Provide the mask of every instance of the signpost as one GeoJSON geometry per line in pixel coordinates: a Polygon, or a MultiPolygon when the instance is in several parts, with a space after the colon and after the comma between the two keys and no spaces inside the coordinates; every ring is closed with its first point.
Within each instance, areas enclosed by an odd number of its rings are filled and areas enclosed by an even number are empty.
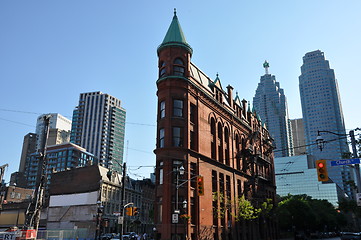
{"type": "Polygon", "coordinates": [[[173,224],[177,224],[178,222],[178,213],[174,213],[173,215],[172,213],[172,222],[173,224]]]}
{"type": "Polygon", "coordinates": [[[331,166],[349,165],[354,164],[360,164],[360,158],[356,158],[354,159],[349,159],[337,160],[331,161],[331,166]]]}

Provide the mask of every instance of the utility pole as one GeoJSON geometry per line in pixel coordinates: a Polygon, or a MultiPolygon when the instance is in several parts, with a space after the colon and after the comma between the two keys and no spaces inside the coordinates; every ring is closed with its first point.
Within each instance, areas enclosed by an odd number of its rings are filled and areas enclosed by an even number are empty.
{"type": "MultiPolygon", "coordinates": [[[[358,158],[357,148],[356,147],[356,143],[355,139],[354,130],[350,130],[349,133],[351,141],[351,143],[353,154],[353,158],[358,158]]],[[[361,193],[361,183],[360,168],[359,164],[355,164],[356,177],[357,187],[357,192],[360,193],[361,193]]],[[[357,128],[356,130],[358,130],[357,128]]]]}
{"type": "Polygon", "coordinates": [[[45,115],[47,116],[43,116],[44,122],[43,136],[43,140],[41,148],[39,152],[39,167],[36,185],[35,191],[31,202],[30,203],[26,212],[24,227],[25,230],[30,230],[34,229],[37,232],[39,225],[41,212],[43,205],[44,200],[45,186],[47,182],[46,167],[47,167],[46,152],[46,148],[48,136],[49,135],[50,115],[45,115]]]}
{"type": "Polygon", "coordinates": [[[0,210],[2,210],[2,206],[5,196],[5,192],[6,186],[5,182],[3,185],[3,179],[5,172],[5,168],[8,167],[8,164],[6,164],[1,166],[0,167],[0,210]]]}
{"type": "Polygon", "coordinates": [[[124,211],[125,213],[125,193],[126,175],[126,162],[124,162],[123,165],[123,170],[122,183],[121,200],[121,206],[120,211],[121,211],[120,215],[122,216],[122,220],[121,224],[122,224],[121,228],[120,239],[122,239],[123,233],[124,232],[125,216],[124,211]]]}

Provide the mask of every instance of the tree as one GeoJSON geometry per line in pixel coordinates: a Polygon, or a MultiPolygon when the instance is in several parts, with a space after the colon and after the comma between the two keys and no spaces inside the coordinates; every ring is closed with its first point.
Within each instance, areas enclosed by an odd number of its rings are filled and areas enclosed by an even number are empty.
{"type": "Polygon", "coordinates": [[[278,217],[279,223],[281,230],[292,230],[290,229],[305,231],[319,231],[334,230],[338,229],[345,224],[345,219],[343,215],[337,211],[333,205],[326,200],[311,199],[312,197],[305,195],[288,195],[288,196],[281,198],[276,211],[278,217]]]}

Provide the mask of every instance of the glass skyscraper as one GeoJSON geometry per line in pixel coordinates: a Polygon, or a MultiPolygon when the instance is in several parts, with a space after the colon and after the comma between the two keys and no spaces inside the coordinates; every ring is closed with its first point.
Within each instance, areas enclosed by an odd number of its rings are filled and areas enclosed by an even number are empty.
{"type": "Polygon", "coordinates": [[[330,161],[344,158],[343,153],[349,152],[346,136],[345,127],[340,98],[337,81],[335,77],[334,70],[330,68],[329,61],[325,59],[324,53],[318,50],[307,53],[303,58],[303,64],[301,67],[301,74],[299,77],[299,85],[302,109],[306,141],[308,154],[312,154],[316,159],[324,159],[328,160],[328,170],[331,181],[337,184],[351,197],[353,196],[352,189],[346,182],[353,180],[353,175],[349,166],[331,167],[330,161]],[[315,143],[318,135],[318,130],[326,142],[323,150],[321,152],[315,143]]]}
{"type": "Polygon", "coordinates": [[[298,155],[298,156],[275,158],[276,190],[278,195],[283,196],[287,196],[288,194],[295,195],[300,195],[305,194],[315,199],[327,200],[335,206],[338,206],[338,201],[343,192],[335,183],[325,184],[318,182],[316,169],[313,166],[314,158],[310,155],[298,155]]]}
{"type": "Polygon", "coordinates": [[[274,151],[275,157],[284,157],[293,155],[293,143],[292,138],[290,121],[288,115],[288,110],[286,97],[282,88],[280,88],[280,84],[276,80],[275,76],[268,73],[269,64],[266,61],[263,65],[266,70],[265,75],[261,76],[260,82],[257,87],[255,95],[253,99],[253,106],[257,114],[261,117],[262,122],[266,123],[267,128],[270,132],[271,136],[274,140],[275,149],[274,151]]]}
{"type": "Polygon", "coordinates": [[[72,128],[70,141],[84,148],[89,152],[95,155],[102,166],[109,167],[111,160],[115,170],[121,171],[123,160],[126,110],[121,107],[121,101],[113,96],[99,92],[80,93],[79,104],[73,112],[72,128]]]}

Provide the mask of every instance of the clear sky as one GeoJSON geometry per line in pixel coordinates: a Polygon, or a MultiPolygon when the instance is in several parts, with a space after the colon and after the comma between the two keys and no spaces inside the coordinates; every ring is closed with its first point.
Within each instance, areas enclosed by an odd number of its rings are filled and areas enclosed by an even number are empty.
{"type": "Polygon", "coordinates": [[[101,91],[119,98],[127,112],[125,159],[129,167],[129,175],[134,178],[149,177],[152,167],[155,163],[156,110],[157,48],[162,41],[171,22],[175,8],[184,33],[193,50],[192,62],[213,79],[218,72],[223,86],[232,85],[241,98],[251,101],[264,70],[262,64],[266,59],[270,64],[269,72],[274,75],[284,90],[288,101],[290,118],[302,118],[298,80],[304,54],[318,49],[324,52],[334,70],[338,81],[347,131],[360,126],[361,111],[357,109],[360,89],[359,58],[361,51],[361,1],[318,0],[288,1],[209,1],[140,0],[136,1],[118,0],[97,1],[93,0],[34,0],[30,1],[4,0],[0,2],[0,79],[1,83],[0,106],[0,165],[9,164],[6,174],[7,182],[11,173],[18,170],[24,134],[35,131],[36,117],[44,113],[59,113],[71,119],[73,109],[77,105],[80,92],[101,91]]]}

